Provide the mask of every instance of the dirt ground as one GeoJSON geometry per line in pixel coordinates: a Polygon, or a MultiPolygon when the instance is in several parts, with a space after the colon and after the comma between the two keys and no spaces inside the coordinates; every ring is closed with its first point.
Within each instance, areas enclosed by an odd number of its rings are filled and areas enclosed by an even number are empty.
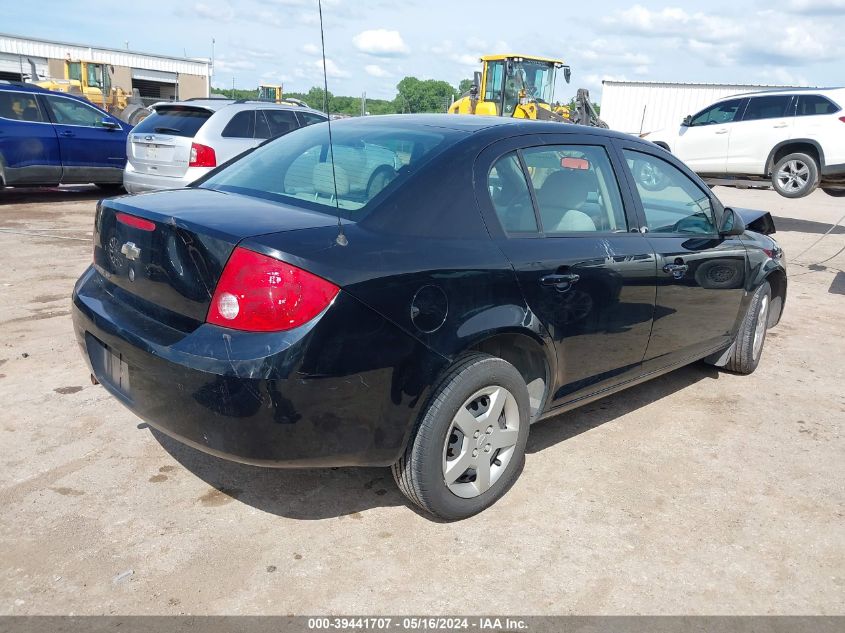
{"type": "Polygon", "coordinates": [[[845,201],[818,192],[802,200],[786,200],[769,191],[716,190],[726,204],[772,210],[791,267],[785,319],[769,335],[759,370],[745,378],[697,364],[532,427],[526,469],[515,486],[494,508],[469,520],[448,525],[431,521],[410,510],[384,469],[267,470],[230,463],[202,454],[156,434],[90,380],[73,335],[69,314],[72,285],[91,259],[90,239],[96,190],[0,192],[0,491],[0,614],[570,614],[845,614],[845,341],[845,228],[833,233],[796,263],[795,258],[845,212],[845,201]]]}

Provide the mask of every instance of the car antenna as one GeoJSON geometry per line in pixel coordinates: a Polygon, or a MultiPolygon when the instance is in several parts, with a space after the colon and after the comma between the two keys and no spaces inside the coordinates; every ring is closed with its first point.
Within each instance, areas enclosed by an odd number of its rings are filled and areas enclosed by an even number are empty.
{"type": "Polygon", "coordinates": [[[324,75],[324,109],[327,115],[327,120],[329,143],[329,149],[332,171],[335,204],[337,213],[337,221],[338,233],[335,242],[340,246],[347,246],[348,240],[344,233],[341,218],[341,213],[339,203],[337,181],[335,166],[331,125],[331,117],[328,94],[327,74],[325,46],[321,0],[318,0],[318,7],[320,27],[321,41],[322,62],[324,75]]]}

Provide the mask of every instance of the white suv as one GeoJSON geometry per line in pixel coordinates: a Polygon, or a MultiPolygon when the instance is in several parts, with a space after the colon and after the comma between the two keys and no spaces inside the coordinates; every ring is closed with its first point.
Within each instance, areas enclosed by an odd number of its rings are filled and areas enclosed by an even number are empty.
{"type": "Polygon", "coordinates": [[[694,171],[705,177],[727,177],[753,179],[770,178],[773,188],[784,197],[795,198],[806,196],[818,186],[831,195],[845,197],[845,88],[770,91],[737,95],[724,99],[685,119],[678,128],[668,128],[645,135],[648,140],[667,149],[684,161],[694,171]]]}
{"type": "Polygon", "coordinates": [[[126,152],[127,160],[123,177],[124,188],[130,193],[185,187],[218,166],[267,140],[304,126],[327,121],[324,114],[306,107],[251,101],[236,101],[228,99],[193,99],[188,101],[159,103],[153,106],[154,112],[131,130],[127,138],[126,152]]]}

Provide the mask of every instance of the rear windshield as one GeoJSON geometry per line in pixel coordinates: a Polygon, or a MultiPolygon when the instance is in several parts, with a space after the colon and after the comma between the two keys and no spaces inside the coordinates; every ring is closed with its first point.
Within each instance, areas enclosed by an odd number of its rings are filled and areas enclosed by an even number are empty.
{"type": "Polygon", "coordinates": [[[152,114],[139,123],[132,131],[136,133],[153,133],[168,134],[186,137],[193,137],[207,120],[211,117],[212,113],[208,110],[178,106],[160,107],[152,114]]]}
{"type": "Polygon", "coordinates": [[[332,124],[333,167],[327,125],[323,123],[301,128],[264,145],[216,173],[202,183],[202,187],[242,194],[299,206],[333,215],[337,214],[355,221],[362,219],[380,198],[387,195],[430,159],[457,140],[458,133],[438,128],[410,125],[399,122],[361,123],[351,120],[332,124]]]}

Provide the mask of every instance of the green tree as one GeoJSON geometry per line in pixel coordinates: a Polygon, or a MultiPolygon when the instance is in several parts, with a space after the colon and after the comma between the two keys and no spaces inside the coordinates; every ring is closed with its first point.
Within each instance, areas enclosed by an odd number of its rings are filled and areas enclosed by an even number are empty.
{"type": "Polygon", "coordinates": [[[458,92],[462,95],[469,92],[474,83],[473,79],[464,79],[460,81],[458,88],[458,92]]]}
{"type": "Polygon", "coordinates": [[[454,87],[447,82],[433,79],[423,80],[409,76],[400,81],[397,85],[398,94],[395,103],[396,110],[400,112],[420,113],[431,112],[445,112],[452,100],[458,95],[454,87]]]}

